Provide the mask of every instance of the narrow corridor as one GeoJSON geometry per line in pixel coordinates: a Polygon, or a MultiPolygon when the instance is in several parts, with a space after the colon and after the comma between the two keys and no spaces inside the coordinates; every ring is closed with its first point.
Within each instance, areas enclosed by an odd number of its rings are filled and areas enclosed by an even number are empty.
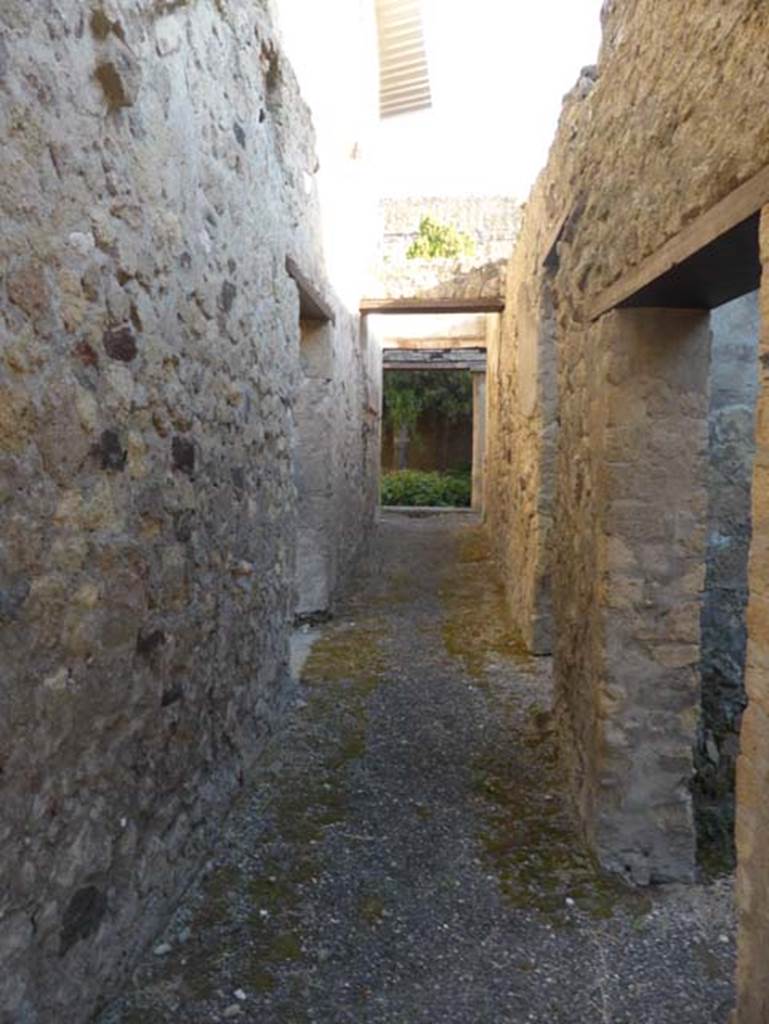
{"type": "Polygon", "coordinates": [[[516,1024],[520,1022],[725,1024],[732,997],[733,953],[730,890],[725,881],[636,892],[598,874],[571,826],[551,742],[549,662],[522,656],[504,624],[504,602],[479,525],[467,514],[420,518],[385,514],[364,571],[333,622],[322,628],[304,665],[289,723],[262,783],[243,795],[226,822],[214,857],[120,1000],[100,1016],[100,1024],[199,1024],[233,1019],[263,1024],[516,1024]]]}

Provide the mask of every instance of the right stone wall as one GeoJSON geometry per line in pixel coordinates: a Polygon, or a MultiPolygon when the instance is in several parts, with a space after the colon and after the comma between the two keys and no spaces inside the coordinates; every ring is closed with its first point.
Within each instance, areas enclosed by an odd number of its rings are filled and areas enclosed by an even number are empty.
{"type": "MultiPolygon", "coordinates": [[[[584,69],[566,102],[548,163],[529,199],[509,274],[506,311],[499,346],[490,352],[489,522],[504,570],[513,614],[532,647],[533,625],[552,614],[558,721],[584,827],[606,865],[624,870],[637,881],[692,877],[695,865],[691,790],[700,711],[700,607],[705,585],[709,458],[708,428],[709,326],[706,317],[680,313],[609,313],[591,323],[590,311],[602,293],[765,166],[769,149],[769,78],[765,71],[765,41],[769,36],[769,8],[752,0],[682,5],[672,0],[611,0],[603,5],[604,39],[598,67],[584,69]],[[555,413],[546,414],[548,395],[555,395],[555,413]],[[542,371],[557,375],[552,392],[542,371]]],[[[769,841],[758,847],[752,836],[769,834],[765,797],[769,759],[769,700],[764,692],[769,662],[760,641],[769,628],[760,588],[765,563],[761,428],[766,413],[759,404],[759,438],[754,489],[748,689],[753,691],[741,742],[746,768],[740,796],[743,834],[741,899],[752,907],[745,935],[769,912],[769,841]]],[[[743,1016],[750,1023],[767,1020],[765,1008],[743,1016]]],[[[758,951],[769,940],[759,926],[758,951]]]]}

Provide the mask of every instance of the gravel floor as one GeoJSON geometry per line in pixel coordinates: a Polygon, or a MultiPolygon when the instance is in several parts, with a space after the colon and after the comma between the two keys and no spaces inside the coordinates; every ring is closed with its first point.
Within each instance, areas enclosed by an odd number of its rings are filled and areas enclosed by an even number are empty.
{"type": "MultiPolygon", "coordinates": [[[[576,837],[560,785],[549,732],[550,666],[546,659],[527,660],[505,628],[503,599],[479,529],[471,518],[451,514],[421,519],[385,513],[372,555],[333,623],[319,630],[302,670],[295,708],[272,767],[225,821],[216,854],[121,998],[99,1017],[100,1024],[199,1024],[232,1020],[268,1024],[513,1024],[521,1022],[632,1024],[725,1024],[732,1001],[733,937],[731,885],[727,882],[636,891],[600,874],[576,837]]],[[[299,637],[298,651],[309,646],[312,634],[299,637]]]]}

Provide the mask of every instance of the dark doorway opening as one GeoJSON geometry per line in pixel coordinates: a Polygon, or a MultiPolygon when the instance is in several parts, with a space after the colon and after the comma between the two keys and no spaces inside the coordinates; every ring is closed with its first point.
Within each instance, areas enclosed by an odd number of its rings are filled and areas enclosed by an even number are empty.
{"type": "Polygon", "coordinates": [[[711,358],[708,421],[708,511],[705,584],[701,615],[701,714],[695,750],[694,806],[697,824],[699,861],[704,868],[716,871],[734,867],[735,772],[742,715],[746,704],[745,671],[747,641],[748,559],[751,536],[751,497],[755,439],[755,410],[758,383],[757,366],[760,315],[757,292],[752,292],[711,311],[711,358]]]}

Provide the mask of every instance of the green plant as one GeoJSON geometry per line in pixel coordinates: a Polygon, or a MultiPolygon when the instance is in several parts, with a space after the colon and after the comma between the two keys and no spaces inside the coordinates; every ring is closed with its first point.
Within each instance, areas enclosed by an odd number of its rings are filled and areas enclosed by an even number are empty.
{"type": "Polygon", "coordinates": [[[469,470],[449,471],[444,473],[413,470],[399,470],[384,473],[382,477],[381,490],[381,503],[386,506],[435,507],[468,507],[471,503],[471,474],[469,470]]]}
{"type": "Polygon", "coordinates": [[[423,216],[420,221],[419,231],[417,236],[409,247],[406,253],[407,259],[426,259],[457,258],[461,256],[472,256],[475,252],[475,243],[473,239],[450,225],[440,223],[429,216],[423,216]]]}
{"type": "Polygon", "coordinates": [[[395,432],[404,429],[409,437],[413,434],[419,416],[424,406],[424,396],[408,382],[401,384],[388,380],[392,376],[398,375],[389,373],[385,375],[384,392],[384,420],[395,432]]]}
{"type": "Polygon", "coordinates": [[[404,429],[409,436],[413,434],[419,415],[427,409],[433,410],[451,422],[472,413],[472,380],[469,371],[442,370],[438,371],[408,371],[385,371],[383,386],[383,412],[385,424],[395,432],[404,429]]]}

